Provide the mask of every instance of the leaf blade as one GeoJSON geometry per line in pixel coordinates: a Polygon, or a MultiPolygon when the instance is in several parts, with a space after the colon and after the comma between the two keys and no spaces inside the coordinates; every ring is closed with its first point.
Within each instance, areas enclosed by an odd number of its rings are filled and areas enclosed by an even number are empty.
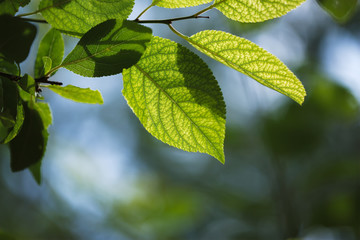
{"type": "Polygon", "coordinates": [[[69,85],[63,87],[59,86],[52,85],[47,87],[49,88],[49,89],[63,97],[72,100],[76,102],[92,104],[103,104],[103,99],[100,92],[97,90],[92,90],[89,88],[83,89],[85,88],[80,88],[75,86],[69,85]]]}
{"type": "Polygon", "coordinates": [[[251,1],[235,0],[215,0],[213,6],[221,12],[227,17],[233,20],[243,22],[249,23],[254,22],[261,22],[282,16],[286,14],[300,5],[307,0],[255,0],[251,1]]]}
{"type": "Polygon", "coordinates": [[[61,64],[63,58],[64,52],[64,42],[61,33],[55,29],[51,28],[48,32],[43,38],[40,43],[38,50],[37,56],[35,62],[35,78],[39,78],[43,76],[48,72],[44,70],[45,64],[43,58],[46,57],[50,58],[52,67],[56,67],[61,64]]]}
{"type": "Polygon", "coordinates": [[[109,20],[98,25],[85,34],[71,53],[68,55],[60,66],[72,71],[77,74],[88,77],[98,77],[112,75],[121,73],[124,68],[129,68],[139,60],[146,48],[146,44],[150,41],[152,34],[151,29],[134,22],[128,21],[123,21],[119,19],[109,20]]]}
{"type": "Polygon", "coordinates": [[[281,93],[293,99],[301,105],[306,95],[305,89],[300,81],[280,60],[270,53],[248,40],[225,32],[212,30],[207,30],[195,34],[187,39],[195,48],[221,63],[247,75],[264,85],[281,93]]]}
{"type": "Polygon", "coordinates": [[[218,84],[207,65],[196,55],[180,45],[170,40],[154,37],[148,47],[141,60],[135,65],[129,69],[124,70],[123,75],[124,86],[123,94],[128,103],[147,131],[160,140],[170,145],[186,151],[206,153],[213,156],[223,163],[225,160],[223,150],[223,144],[225,136],[225,104],[218,84]]]}

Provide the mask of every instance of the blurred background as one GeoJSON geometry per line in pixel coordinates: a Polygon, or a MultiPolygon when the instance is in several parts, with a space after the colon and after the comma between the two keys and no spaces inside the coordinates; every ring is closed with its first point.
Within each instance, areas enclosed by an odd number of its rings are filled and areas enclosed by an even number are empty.
{"type": "MultiPolygon", "coordinates": [[[[54,239],[125,240],[131,239],[158,240],[166,239],[213,240],[261,239],[352,240],[360,239],[360,125],[359,112],[360,90],[360,5],[344,18],[336,19],[313,0],[309,0],[284,17],[257,24],[241,24],[227,19],[216,10],[205,13],[210,19],[186,20],[173,25],[187,36],[206,29],[223,30],[251,40],[280,58],[302,80],[308,94],[302,107],[288,98],[259,84],[246,76],[222,65],[197,52],[210,66],[222,89],[227,107],[227,117],[225,147],[226,165],[205,154],[184,152],[162,143],[147,133],[128,106],[122,94],[122,75],[95,79],[83,78],[62,68],[51,80],[101,90],[105,102],[102,106],[74,103],[45,90],[42,95],[50,102],[54,119],[42,168],[43,180],[42,186],[37,185],[29,172],[10,173],[8,146],[0,146],[0,240],[50,240],[54,239]]],[[[201,7],[172,10],[153,7],[141,19],[155,19],[188,15],[205,8],[201,7]]],[[[23,72],[33,74],[37,45],[50,26],[38,25],[38,35],[28,58],[21,66],[23,72]]],[[[164,25],[153,25],[154,35],[169,38],[195,50],[176,36],[164,25]]],[[[137,0],[130,19],[134,19],[152,1],[137,0]]],[[[65,37],[67,55],[76,44],[78,39],[65,37]]],[[[21,12],[30,12],[37,9],[38,1],[34,1],[21,12]]]]}

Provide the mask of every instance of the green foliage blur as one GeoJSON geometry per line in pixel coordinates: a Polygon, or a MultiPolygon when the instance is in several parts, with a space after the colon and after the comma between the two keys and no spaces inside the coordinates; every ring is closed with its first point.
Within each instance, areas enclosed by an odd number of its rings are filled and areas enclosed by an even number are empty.
{"type": "MultiPolygon", "coordinates": [[[[48,183],[38,188],[29,175],[16,175],[9,177],[8,149],[0,147],[0,240],[95,239],[131,239],[212,240],[325,239],[352,240],[360,239],[360,147],[359,102],[349,89],[343,86],[340,78],[336,82],[323,68],[322,46],[325,40],[335,29],[349,34],[358,40],[360,35],[360,7],[346,23],[339,24],[329,17],[322,21],[312,23],[313,28],[303,32],[302,25],[292,21],[292,30],[302,38],[305,52],[302,64],[295,70],[295,74],[304,82],[308,95],[302,107],[288,99],[275,108],[268,110],[258,110],[244,125],[228,120],[225,144],[225,154],[228,160],[224,166],[206,156],[191,155],[190,159],[180,151],[164,146],[146,132],[130,111],[120,113],[128,116],[137,135],[136,152],[130,157],[138,172],[134,187],[137,192],[128,200],[110,199],[99,195],[95,200],[102,211],[102,215],[84,213],[69,203],[48,183]]],[[[227,21],[229,28],[237,30],[239,35],[243,33],[256,34],[278,23],[243,25],[227,21]]],[[[112,122],[107,116],[113,114],[113,108],[107,108],[98,118],[114,130],[114,134],[122,134],[117,129],[118,120],[112,122]]],[[[51,159],[49,154],[44,160],[51,159]]]]}

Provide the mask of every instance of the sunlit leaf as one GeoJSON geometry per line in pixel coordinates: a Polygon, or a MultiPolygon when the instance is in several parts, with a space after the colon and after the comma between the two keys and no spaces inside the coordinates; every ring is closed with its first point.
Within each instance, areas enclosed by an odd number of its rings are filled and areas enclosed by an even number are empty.
{"type": "Polygon", "coordinates": [[[52,66],[52,59],[50,57],[44,56],[43,58],[42,56],[43,67],[44,71],[43,69],[44,74],[48,73],[51,70],[52,66]]]}
{"type": "Polygon", "coordinates": [[[61,66],[77,74],[88,77],[98,77],[112,75],[121,73],[124,68],[129,68],[139,60],[146,48],[146,44],[150,41],[152,34],[151,29],[134,22],[118,20],[109,20],[96,26],[84,35],[74,49],[65,59],[61,66]]]}
{"type": "Polygon", "coordinates": [[[51,29],[44,37],[41,41],[39,46],[37,55],[35,63],[35,78],[39,78],[43,76],[49,71],[43,70],[49,67],[50,59],[51,63],[50,67],[55,67],[61,64],[63,58],[64,52],[64,42],[61,33],[55,29],[51,29]],[[46,59],[44,62],[44,57],[48,57],[49,59],[46,59]],[[47,64],[47,66],[44,65],[47,64]]]}
{"type": "Polygon", "coordinates": [[[19,63],[23,61],[27,58],[29,52],[37,31],[35,26],[18,18],[7,15],[1,15],[0,18],[0,54],[3,54],[3,56],[10,60],[13,60],[19,63]]]}
{"type": "Polygon", "coordinates": [[[215,0],[213,6],[223,13],[227,17],[234,20],[242,22],[260,22],[282,16],[294,9],[307,0],[253,0],[249,1],[239,0],[215,0]]]}
{"type": "MultiPolygon", "coordinates": [[[[28,93],[32,96],[35,96],[36,89],[36,85],[35,81],[30,75],[26,74],[18,81],[19,86],[27,93],[28,93]]],[[[27,96],[22,99],[25,101],[29,101],[28,96],[27,96]]],[[[20,94],[22,97],[25,95],[20,92],[20,94]]]]}
{"type": "Polygon", "coordinates": [[[54,92],[65,98],[72,100],[76,102],[92,104],[103,104],[103,99],[100,92],[96,90],[96,91],[92,90],[89,88],[80,88],[75,86],[69,85],[63,87],[61,86],[60,86],[51,85],[47,87],[54,92]]]}
{"type": "Polygon", "coordinates": [[[214,59],[230,67],[251,77],[260,83],[281,93],[291,98],[300,104],[303,102],[306,94],[305,90],[302,84],[292,72],[277,58],[270,53],[250,41],[225,32],[211,30],[207,30],[198,33],[188,38],[189,42],[200,51],[214,59]]]}
{"type": "Polygon", "coordinates": [[[160,7],[169,8],[180,8],[196,6],[203,4],[209,3],[213,0],[181,0],[183,1],[175,0],[153,0],[153,2],[152,4],[160,7]]]}
{"type": "Polygon", "coordinates": [[[332,17],[341,22],[344,22],[349,19],[349,18],[355,11],[357,3],[357,0],[317,0],[320,6],[324,8],[332,17]]]}
{"type": "Polygon", "coordinates": [[[73,36],[80,37],[93,27],[100,23],[110,19],[127,19],[131,12],[134,4],[134,0],[113,0],[109,1],[93,0],[42,0],[39,5],[39,9],[46,20],[55,28],[62,32],[73,36]]]}
{"type": "Polygon", "coordinates": [[[225,135],[225,104],[218,84],[209,68],[199,57],[182,46],[170,40],[154,37],[140,61],[129,69],[124,70],[123,75],[124,86],[123,93],[129,105],[144,126],[153,136],[170,145],[191,152],[203,152],[213,156],[224,164],[223,144],[225,135]]]}

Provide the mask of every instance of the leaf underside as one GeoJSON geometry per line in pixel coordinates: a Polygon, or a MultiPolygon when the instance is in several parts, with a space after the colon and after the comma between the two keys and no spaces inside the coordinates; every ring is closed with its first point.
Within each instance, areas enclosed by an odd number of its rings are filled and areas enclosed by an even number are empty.
{"type": "Polygon", "coordinates": [[[123,93],[129,105],[144,126],[153,136],[170,145],[191,152],[201,152],[210,154],[224,164],[223,144],[225,135],[225,105],[220,88],[212,73],[205,63],[196,55],[179,44],[163,38],[154,37],[139,62],[129,69],[124,70],[123,75],[124,86],[123,93]]]}
{"type": "Polygon", "coordinates": [[[89,88],[83,89],[85,88],[80,88],[75,86],[69,85],[63,87],[61,86],[51,85],[47,87],[54,92],[65,98],[72,100],[76,102],[92,104],[103,104],[103,99],[99,91],[95,90],[97,91],[92,90],[89,88]]]}
{"type": "Polygon", "coordinates": [[[300,5],[307,0],[253,0],[249,1],[239,0],[215,0],[214,4],[213,6],[223,13],[227,17],[231,19],[236,21],[249,23],[252,22],[261,22],[282,16],[286,14],[300,5]]]}
{"type": "Polygon", "coordinates": [[[207,30],[195,34],[188,39],[191,44],[200,51],[214,59],[230,67],[251,77],[260,83],[285,95],[291,98],[300,104],[302,104],[306,95],[305,89],[300,81],[280,60],[270,53],[248,40],[243,38],[238,37],[226,32],[211,30],[207,30]]]}

